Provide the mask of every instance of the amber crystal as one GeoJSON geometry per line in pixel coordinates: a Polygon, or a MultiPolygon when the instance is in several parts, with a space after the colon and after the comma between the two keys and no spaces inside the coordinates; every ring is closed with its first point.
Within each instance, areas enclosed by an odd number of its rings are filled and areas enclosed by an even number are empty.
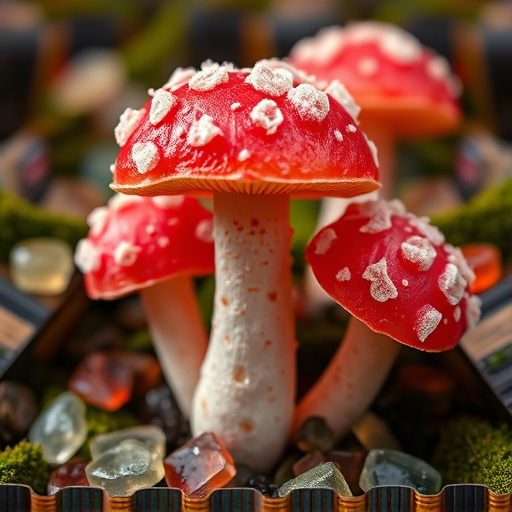
{"type": "Polygon", "coordinates": [[[501,255],[500,250],[495,245],[488,243],[473,243],[464,245],[460,247],[469,265],[475,274],[475,279],[471,287],[472,293],[480,293],[491,287],[499,281],[503,274],[501,255]]]}
{"type": "Polygon", "coordinates": [[[197,498],[203,497],[215,490],[227,484],[236,473],[235,466],[231,455],[214,433],[206,432],[188,442],[173,452],[164,459],[165,476],[167,484],[172,487],[181,489],[187,496],[197,498]]]}
{"type": "Polygon", "coordinates": [[[66,487],[73,486],[87,486],[89,485],[86,474],[85,468],[88,462],[87,460],[77,457],[76,457],[54,469],[50,476],[47,486],[47,491],[49,495],[53,495],[60,490],[66,487]]]}

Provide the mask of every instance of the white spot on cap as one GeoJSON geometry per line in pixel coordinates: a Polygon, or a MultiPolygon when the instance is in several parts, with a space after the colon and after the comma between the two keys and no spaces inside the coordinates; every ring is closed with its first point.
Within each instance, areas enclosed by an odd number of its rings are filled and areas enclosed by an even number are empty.
{"type": "Polygon", "coordinates": [[[151,124],[155,125],[161,122],[164,118],[170,111],[177,102],[177,98],[171,93],[162,89],[158,89],[155,93],[152,100],[149,118],[151,124]]]}
{"type": "Polygon", "coordinates": [[[415,326],[419,340],[422,342],[435,330],[441,321],[442,317],[442,314],[429,304],[427,304],[419,309],[417,313],[416,322],[415,326]]]}
{"type": "Polygon", "coordinates": [[[222,83],[226,83],[229,79],[227,67],[225,66],[220,66],[216,63],[209,63],[202,67],[204,68],[193,75],[188,82],[189,88],[199,91],[206,91],[214,88],[222,83]]]}
{"type": "Polygon", "coordinates": [[[448,263],[445,268],[444,272],[439,276],[438,283],[440,289],[446,297],[448,301],[452,305],[457,305],[463,297],[467,283],[458,270],[457,266],[452,263],[448,263]]]}
{"type": "Polygon", "coordinates": [[[404,258],[417,266],[418,270],[423,271],[428,271],[437,256],[437,252],[428,239],[418,236],[411,236],[401,244],[401,253],[404,258]]]}
{"type": "Polygon", "coordinates": [[[231,110],[234,111],[240,108],[241,107],[241,103],[239,102],[235,102],[231,104],[230,107],[231,110]]]}
{"type": "Polygon", "coordinates": [[[344,268],[338,271],[336,275],[336,279],[341,282],[345,281],[349,281],[351,278],[351,273],[348,267],[344,267],[344,268]]]}
{"type": "Polygon", "coordinates": [[[378,62],[375,58],[369,57],[365,57],[360,60],[357,65],[357,69],[361,75],[368,77],[373,76],[378,72],[379,66],[378,62]]]}
{"type": "Polygon", "coordinates": [[[87,239],[81,239],[77,244],[74,256],[75,263],[83,274],[93,272],[99,269],[101,263],[100,256],[98,252],[91,241],[87,239]]]}
{"type": "Polygon", "coordinates": [[[288,91],[287,97],[297,110],[301,118],[305,120],[314,120],[320,122],[326,117],[329,112],[330,107],[328,97],[326,93],[309,84],[301,84],[296,87],[288,91]]]}
{"type": "Polygon", "coordinates": [[[200,240],[207,243],[212,243],[214,239],[213,236],[213,218],[204,219],[197,224],[195,231],[195,236],[200,240]]]}
{"type": "Polygon", "coordinates": [[[147,224],[145,230],[148,235],[153,235],[156,231],[156,226],[153,224],[147,224]]]}
{"type": "Polygon", "coordinates": [[[175,90],[182,85],[186,83],[194,76],[196,72],[195,68],[191,67],[184,68],[178,67],[173,72],[170,77],[168,81],[163,87],[170,89],[175,90]]]}
{"type": "Polygon", "coordinates": [[[243,161],[247,160],[250,156],[251,153],[246,149],[244,149],[240,151],[237,157],[237,158],[239,161],[243,161]]]}
{"type": "Polygon", "coordinates": [[[384,201],[377,201],[375,202],[366,202],[361,208],[361,213],[370,216],[370,220],[358,230],[361,232],[373,234],[381,232],[391,228],[392,226],[392,222],[391,217],[393,212],[391,208],[388,207],[388,203],[384,201]]]}
{"type": "Polygon", "coordinates": [[[144,174],[152,170],[158,163],[160,157],[157,146],[151,142],[144,143],[137,143],[132,146],[132,158],[135,163],[137,170],[140,174],[144,174]]]}
{"type": "Polygon", "coordinates": [[[293,74],[289,71],[283,68],[277,68],[273,69],[261,62],[258,62],[254,67],[245,80],[245,82],[252,85],[257,90],[273,96],[281,96],[290,90],[293,85],[293,74]]]}
{"type": "Polygon", "coordinates": [[[121,147],[123,147],[133,132],[143,113],[144,113],[144,109],[139,110],[135,110],[127,107],[121,115],[118,125],[114,128],[114,133],[117,144],[121,147]]]}
{"type": "Polygon", "coordinates": [[[457,307],[455,307],[453,315],[455,321],[457,322],[460,320],[461,316],[461,309],[458,305],[457,307]]]}
{"type": "Polygon", "coordinates": [[[121,241],[114,251],[114,260],[118,265],[123,266],[129,266],[133,265],[136,261],[139,253],[141,252],[141,248],[133,245],[125,241],[121,241]]]}
{"type": "Polygon", "coordinates": [[[403,279],[402,281],[402,285],[405,287],[407,287],[409,285],[409,281],[407,279],[403,279]]]}
{"type": "Polygon", "coordinates": [[[346,131],[351,133],[355,133],[357,130],[356,126],[355,126],[352,124],[348,124],[346,128],[346,131]]]}
{"type": "Polygon", "coordinates": [[[448,261],[456,265],[460,273],[469,285],[473,284],[475,278],[475,274],[469,265],[460,248],[454,246],[450,244],[445,244],[444,248],[448,253],[448,261]]]}
{"type": "Polygon", "coordinates": [[[283,122],[284,118],[281,111],[273,100],[263,99],[251,110],[250,117],[255,124],[265,129],[267,134],[272,134],[276,132],[279,125],[283,122]]]}
{"type": "Polygon", "coordinates": [[[376,167],[379,167],[378,150],[374,142],[368,139],[366,135],[367,134],[364,134],[366,141],[371,153],[374,163],[376,167]]]}
{"type": "Polygon", "coordinates": [[[162,209],[173,209],[178,208],[184,203],[185,197],[181,195],[165,195],[161,196],[155,196],[151,198],[155,206],[162,209]]]}
{"type": "Polygon", "coordinates": [[[382,258],[379,262],[367,266],[362,276],[365,279],[371,281],[370,292],[371,296],[376,300],[380,302],[385,302],[390,299],[394,299],[398,296],[398,292],[387,272],[387,262],[385,258],[382,258]]]}
{"type": "Polygon", "coordinates": [[[334,132],[334,136],[337,141],[341,142],[343,141],[343,137],[342,133],[338,130],[335,130],[334,132]]]}
{"type": "Polygon", "coordinates": [[[144,200],[141,196],[116,193],[108,201],[108,207],[114,210],[119,211],[129,206],[144,200]]]}
{"type": "Polygon", "coordinates": [[[333,80],[324,91],[328,94],[341,104],[350,115],[354,121],[357,121],[361,108],[355,101],[347,90],[344,85],[337,80],[333,80]]]}
{"type": "Polygon", "coordinates": [[[102,206],[93,209],[87,216],[87,223],[90,228],[90,235],[96,236],[100,234],[104,229],[107,223],[109,216],[109,208],[102,206]]]}
{"type": "Polygon", "coordinates": [[[218,135],[222,135],[222,130],[217,126],[213,124],[213,119],[211,116],[204,114],[200,119],[193,122],[187,137],[187,141],[189,145],[197,147],[206,145],[214,138],[218,135]]]}
{"type": "Polygon", "coordinates": [[[393,60],[399,63],[410,63],[416,61],[421,57],[422,49],[420,44],[417,39],[404,30],[392,25],[388,25],[388,30],[380,32],[379,45],[383,53],[393,60]]]}
{"type": "Polygon", "coordinates": [[[468,328],[473,328],[477,323],[480,317],[481,311],[481,298],[475,295],[470,296],[466,296],[466,320],[468,328]]]}
{"type": "Polygon", "coordinates": [[[422,217],[415,217],[410,219],[410,224],[421,232],[425,236],[430,240],[433,245],[442,245],[445,240],[444,234],[435,226],[431,226],[429,217],[424,216],[422,217]]]}
{"type": "Polygon", "coordinates": [[[116,168],[115,164],[111,164],[109,167],[110,172],[113,174],[115,172],[116,168]]]}
{"type": "Polygon", "coordinates": [[[331,248],[332,244],[337,238],[336,232],[331,228],[326,228],[320,233],[317,239],[315,249],[315,254],[321,255],[326,254],[329,249],[331,248]]]}
{"type": "Polygon", "coordinates": [[[162,236],[158,238],[157,243],[160,248],[164,248],[168,246],[170,243],[169,237],[165,236],[162,236]]]}

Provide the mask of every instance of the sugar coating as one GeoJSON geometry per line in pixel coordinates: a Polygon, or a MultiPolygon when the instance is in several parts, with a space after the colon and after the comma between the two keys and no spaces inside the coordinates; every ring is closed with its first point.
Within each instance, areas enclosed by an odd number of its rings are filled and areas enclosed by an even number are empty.
{"type": "Polygon", "coordinates": [[[443,315],[428,303],[418,310],[417,314],[415,327],[418,337],[421,342],[424,342],[427,337],[435,330],[441,321],[443,315]]]}
{"type": "Polygon", "coordinates": [[[144,113],[144,109],[138,110],[126,108],[124,112],[121,114],[119,122],[115,128],[114,133],[117,144],[121,147],[123,147],[133,132],[143,113],[144,113]]]}
{"type": "Polygon", "coordinates": [[[344,85],[337,80],[333,80],[327,87],[324,92],[330,95],[337,101],[341,104],[350,115],[354,121],[357,121],[361,108],[355,101],[352,96],[347,90],[344,85]]]}
{"type": "Polygon", "coordinates": [[[96,271],[100,268],[101,260],[99,253],[90,240],[86,239],[81,239],[78,243],[75,251],[74,258],[75,263],[82,273],[84,274],[96,271]]]}
{"type": "Polygon", "coordinates": [[[432,265],[437,255],[437,252],[428,239],[418,236],[411,236],[405,241],[400,246],[401,253],[404,258],[417,266],[418,270],[423,271],[428,271],[432,265]]]}
{"type": "Polygon", "coordinates": [[[212,243],[214,239],[213,234],[213,230],[214,228],[213,223],[213,219],[208,218],[200,221],[197,225],[195,231],[195,236],[200,240],[207,243],[212,243]]]}
{"type": "Polygon", "coordinates": [[[177,103],[177,98],[170,92],[162,89],[158,89],[154,94],[153,98],[151,102],[151,107],[149,116],[149,120],[152,125],[155,125],[161,122],[164,118],[177,103]]]}
{"type": "Polygon", "coordinates": [[[379,302],[385,302],[390,299],[396,298],[398,296],[398,292],[390,278],[387,271],[387,263],[386,258],[383,258],[378,262],[367,266],[367,267],[362,275],[363,278],[371,282],[370,293],[373,298],[379,302]]]}
{"type": "Polygon", "coordinates": [[[222,135],[222,130],[218,126],[214,125],[212,116],[204,114],[200,119],[193,122],[187,137],[187,141],[189,145],[197,147],[206,145],[214,138],[218,135],[222,135]]]}
{"type": "Polygon", "coordinates": [[[463,297],[467,283],[459,272],[457,266],[452,263],[448,263],[445,268],[444,272],[438,277],[438,284],[440,289],[446,297],[448,301],[451,305],[457,305],[463,297]]]}
{"type": "Polygon", "coordinates": [[[321,255],[326,254],[329,249],[331,248],[332,244],[337,238],[336,232],[331,228],[325,228],[319,235],[316,242],[315,250],[315,254],[321,255]]]}
{"type": "Polygon", "coordinates": [[[344,268],[338,271],[336,275],[336,280],[337,280],[341,282],[345,281],[349,281],[351,278],[351,273],[348,267],[344,267],[344,268]]]}
{"type": "Polygon", "coordinates": [[[90,233],[94,236],[101,234],[105,227],[107,223],[110,213],[110,209],[104,206],[94,208],[88,215],[86,219],[87,223],[90,228],[90,233]]]}
{"type": "Polygon", "coordinates": [[[273,96],[281,96],[290,90],[293,85],[293,75],[289,70],[282,68],[276,68],[274,69],[262,62],[257,62],[247,77],[246,76],[245,82],[252,85],[257,90],[273,96]]]}
{"type": "Polygon", "coordinates": [[[135,143],[132,148],[131,154],[136,166],[137,170],[140,174],[144,174],[152,170],[157,165],[160,158],[159,152],[157,146],[151,142],[144,143],[135,143]]]}
{"type": "Polygon", "coordinates": [[[125,241],[121,241],[114,251],[114,260],[118,265],[123,266],[132,266],[136,262],[138,255],[141,251],[141,248],[133,245],[125,241]]]}
{"type": "Polygon", "coordinates": [[[221,66],[216,63],[209,63],[204,65],[202,70],[195,73],[190,79],[188,83],[189,88],[199,91],[205,91],[214,89],[216,86],[227,82],[229,78],[228,74],[228,70],[226,66],[221,66]]]}
{"type": "Polygon", "coordinates": [[[265,129],[267,134],[272,134],[276,132],[278,127],[284,120],[283,114],[274,101],[269,99],[263,99],[253,108],[250,114],[251,119],[255,125],[260,126],[265,129]]]}
{"type": "Polygon", "coordinates": [[[291,102],[298,112],[300,117],[305,120],[312,120],[320,122],[326,117],[329,112],[330,108],[328,97],[326,93],[317,89],[317,88],[310,84],[301,84],[296,87],[289,90],[287,96],[290,102],[291,102]]]}
{"type": "Polygon", "coordinates": [[[153,204],[159,208],[164,209],[175,209],[180,207],[185,201],[185,197],[180,195],[173,196],[169,195],[164,195],[162,196],[156,196],[152,197],[153,204]]]}

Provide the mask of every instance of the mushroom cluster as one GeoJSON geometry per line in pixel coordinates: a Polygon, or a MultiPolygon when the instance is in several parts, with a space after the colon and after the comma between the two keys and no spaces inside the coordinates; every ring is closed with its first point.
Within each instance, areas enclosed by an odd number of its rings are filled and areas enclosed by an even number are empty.
{"type": "Polygon", "coordinates": [[[219,434],[236,461],[259,471],[269,470],[279,458],[287,443],[292,423],[296,390],[295,351],[295,322],[292,303],[289,208],[290,197],[354,196],[375,190],[379,185],[374,146],[356,125],[352,116],[343,106],[349,98],[339,83],[320,91],[310,79],[282,61],[259,61],[253,68],[240,70],[231,65],[206,62],[200,70],[181,70],[156,92],[142,109],[125,111],[116,132],[121,149],[113,167],[113,189],[124,194],[149,195],[186,194],[213,197],[216,284],[211,336],[192,407],[191,423],[194,436],[209,430],[219,434]]]}

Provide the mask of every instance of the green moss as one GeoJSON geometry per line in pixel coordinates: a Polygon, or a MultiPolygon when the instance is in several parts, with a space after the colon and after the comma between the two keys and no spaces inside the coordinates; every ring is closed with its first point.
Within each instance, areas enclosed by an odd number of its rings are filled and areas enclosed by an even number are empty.
{"type": "Polygon", "coordinates": [[[42,447],[37,444],[31,444],[27,440],[23,440],[13,447],[7,447],[4,451],[0,452],[0,483],[5,484],[23,484],[31,486],[34,491],[40,495],[46,494],[46,487],[53,467],[44,460],[42,447]]]}
{"type": "Polygon", "coordinates": [[[439,227],[446,237],[447,241],[457,246],[468,243],[483,242],[491,243],[500,248],[504,262],[512,261],[512,177],[496,185],[485,190],[457,208],[445,213],[432,216],[431,223],[439,227]]]}

